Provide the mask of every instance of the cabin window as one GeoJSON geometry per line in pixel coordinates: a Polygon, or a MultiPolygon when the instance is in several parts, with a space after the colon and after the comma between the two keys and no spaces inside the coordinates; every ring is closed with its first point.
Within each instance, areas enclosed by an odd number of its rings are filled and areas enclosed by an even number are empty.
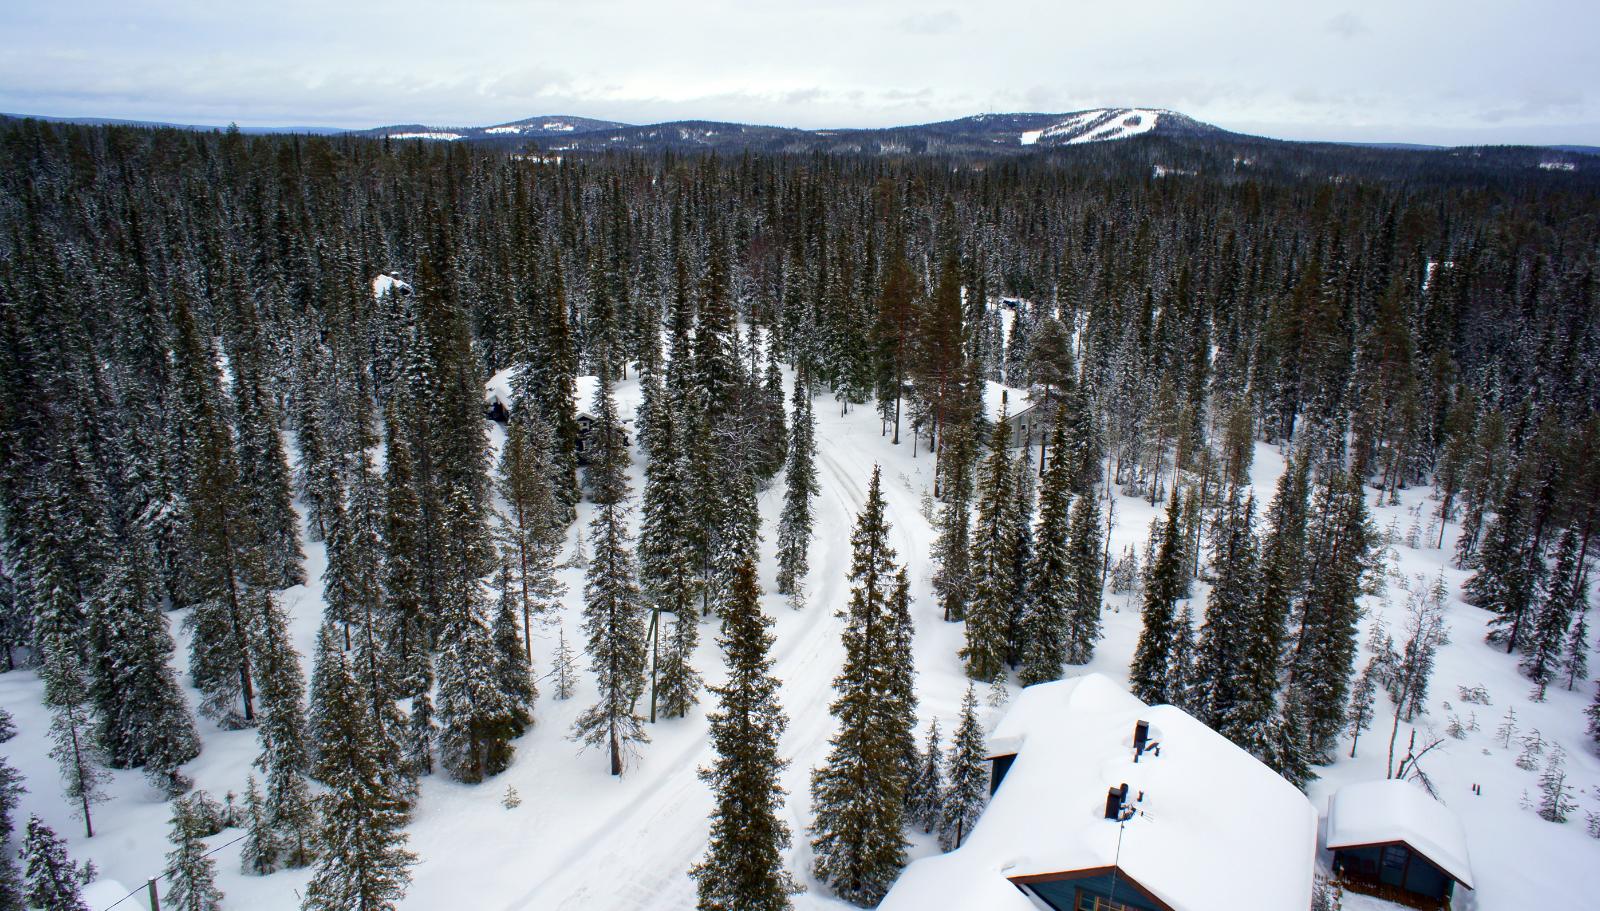
{"type": "Polygon", "coordinates": [[[1384,847],[1382,860],[1385,867],[1391,869],[1399,869],[1404,867],[1406,858],[1406,849],[1400,846],[1392,845],[1384,847]]]}
{"type": "Polygon", "coordinates": [[[1075,911],[1139,911],[1133,907],[1102,896],[1079,890],[1075,911]]]}

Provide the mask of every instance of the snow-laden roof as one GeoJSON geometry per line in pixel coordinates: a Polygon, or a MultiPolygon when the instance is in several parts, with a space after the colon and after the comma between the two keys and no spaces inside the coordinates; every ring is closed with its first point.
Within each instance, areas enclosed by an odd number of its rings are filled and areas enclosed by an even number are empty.
{"type": "MultiPolygon", "coordinates": [[[[491,407],[498,402],[508,411],[514,410],[515,400],[511,388],[512,379],[519,368],[509,367],[496,372],[485,384],[484,402],[486,407],[491,407]]],[[[577,376],[574,383],[576,412],[581,415],[592,415],[596,413],[595,398],[598,387],[598,376],[577,376]]]]}
{"type": "Polygon", "coordinates": [[[1115,867],[1176,911],[1237,911],[1241,909],[1298,909],[1310,906],[1318,816],[1305,796],[1259,761],[1181,710],[1170,706],[1148,707],[1106,676],[1093,674],[1025,688],[990,739],[990,755],[1017,754],[1004,780],[965,843],[952,853],[921,859],[909,865],[881,905],[879,911],[924,911],[929,908],[1035,911],[1040,907],[1008,881],[1014,878],[1115,867]],[[1118,823],[1104,818],[1107,790],[1125,783],[1138,814],[1126,823],[1118,856],[1118,823]],[[1149,721],[1151,740],[1160,743],[1160,755],[1146,754],[1135,764],[1132,746],[1135,723],[1149,721]]]}
{"type": "Polygon", "coordinates": [[[1005,399],[1007,416],[1013,416],[1030,407],[1027,390],[1009,386],[993,381],[984,381],[983,405],[985,418],[991,423],[999,421],[1002,399],[1005,399]]]}
{"type": "Polygon", "coordinates": [[[1343,787],[1330,798],[1327,822],[1327,845],[1330,849],[1402,842],[1424,856],[1466,887],[1473,888],[1470,859],[1465,834],[1459,821],[1452,811],[1414,785],[1397,779],[1364,782],[1343,787]]]}
{"type": "Polygon", "coordinates": [[[396,289],[400,291],[410,293],[413,289],[409,284],[394,276],[387,274],[379,274],[372,281],[373,298],[380,298],[386,293],[396,289]]]}

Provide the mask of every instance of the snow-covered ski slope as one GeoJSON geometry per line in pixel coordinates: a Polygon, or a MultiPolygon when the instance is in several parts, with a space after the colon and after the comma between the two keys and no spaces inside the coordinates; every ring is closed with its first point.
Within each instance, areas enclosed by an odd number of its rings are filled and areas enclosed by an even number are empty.
{"type": "Polygon", "coordinates": [[[1127,138],[1154,130],[1164,112],[1152,109],[1110,108],[1077,112],[1056,123],[1041,129],[1022,132],[1019,137],[1020,145],[1032,145],[1040,143],[1078,144],[1127,138]]]}
{"type": "MultiPolygon", "coordinates": [[[[604,755],[580,750],[568,737],[574,718],[595,696],[582,656],[575,698],[555,701],[550,680],[541,680],[535,727],[516,743],[516,761],[506,773],[480,786],[460,785],[439,774],[427,779],[409,832],[420,861],[403,908],[419,911],[526,909],[541,911],[692,908],[695,895],[686,871],[704,847],[711,797],[695,770],[709,760],[703,704],[687,718],[648,726],[651,738],[620,780],[609,777],[604,755]],[[500,804],[507,786],[517,789],[523,803],[511,811],[500,804]]],[[[870,405],[842,414],[830,397],[816,400],[819,494],[807,607],[797,612],[776,595],[765,596],[765,609],[775,620],[774,672],[784,683],[780,698],[791,723],[785,737],[787,818],[796,838],[787,860],[809,891],[795,899],[797,909],[844,909],[809,877],[809,775],[825,756],[833,724],[827,709],[842,658],[840,610],[848,593],[849,533],[874,464],[881,465],[892,543],[911,570],[921,729],[936,715],[948,737],[966,684],[956,655],[963,629],[942,621],[930,590],[932,529],[919,510],[934,460],[905,430],[901,446],[891,445],[870,405]]],[[[1519,727],[1567,745],[1570,780],[1585,791],[1600,783],[1600,761],[1586,745],[1582,713],[1592,683],[1572,692],[1556,687],[1544,704],[1532,704],[1513,660],[1481,641],[1486,612],[1452,599],[1448,614],[1453,640],[1441,653],[1421,728],[1443,731],[1451,713],[1475,716],[1480,729],[1431,753],[1423,765],[1466,828],[1478,890],[1457,896],[1457,908],[1499,911],[1541,907],[1588,908],[1600,890],[1597,842],[1585,836],[1582,809],[1565,825],[1548,824],[1520,805],[1525,791],[1536,801],[1538,773],[1513,766],[1519,744],[1503,750],[1493,733],[1507,706],[1515,705],[1519,727]],[[1494,705],[1462,705],[1456,686],[1485,686],[1494,705]]],[[[138,772],[115,772],[108,801],[95,807],[97,837],[88,841],[63,798],[47,750],[40,684],[32,670],[0,675],[0,701],[16,714],[20,734],[2,748],[28,778],[20,814],[37,813],[70,838],[72,852],[131,889],[163,868],[168,808],[138,772]]],[[[310,872],[285,870],[267,877],[244,876],[235,844],[218,852],[220,882],[232,911],[275,911],[297,907],[310,872]]],[[[213,796],[240,791],[258,748],[254,731],[222,731],[202,719],[206,750],[187,770],[213,796]]],[[[1406,595],[1398,580],[1443,572],[1453,594],[1466,574],[1449,567],[1447,552],[1396,542],[1386,597],[1368,597],[1369,618],[1384,615],[1398,634],[1406,595]]],[[[1379,717],[1360,742],[1359,759],[1342,758],[1309,789],[1314,805],[1325,814],[1328,794],[1342,783],[1383,777],[1391,709],[1381,694],[1379,717]]],[[[1123,681],[1140,625],[1136,606],[1124,595],[1106,595],[1105,637],[1090,668],[1123,681]]],[[[306,544],[310,583],[282,593],[307,670],[321,609],[322,544],[306,544]]],[[[1155,510],[1144,500],[1118,496],[1111,553],[1144,541],[1155,510]]],[[[775,526],[783,492],[781,477],[762,497],[762,585],[773,588],[775,526]]],[[[1412,507],[1437,508],[1424,489],[1405,490],[1401,506],[1374,508],[1374,524],[1406,537],[1412,507]]],[[[561,572],[569,590],[561,618],[569,643],[580,653],[581,569],[561,572]]],[[[1258,444],[1253,475],[1259,503],[1266,504],[1284,462],[1275,448],[1258,444]]],[[[713,684],[723,678],[714,624],[704,625],[697,665],[713,684]]],[[[558,633],[554,619],[536,632],[536,675],[548,674],[558,633]]],[[[631,378],[617,386],[622,414],[631,418],[640,394],[631,378]]],[[[911,856],[934,851],[931,839],[916,834],[911,856]]],[[[631,466],[635,497],[642,486],[642,456],[631,466]]],[[[187,669],[187,642],[180,632],[178,669],[187,669]]],[[[1205,586],[1194,588],[1196,618],[1203,612],[1205,586]]],[[[1351,897],[1346,908],[1390,907],[1351,897]]],[[[142,894],[118,907],[146,909],[142,894]]],[[[240,834],[229,829],[209,842],[218,845],[240,834]]],[[[1600,802],[1584,793],[1583,808],[1600,810],[1600,802]]],[[[990,725],[1003,710],[986,708],[990,725]]]]}

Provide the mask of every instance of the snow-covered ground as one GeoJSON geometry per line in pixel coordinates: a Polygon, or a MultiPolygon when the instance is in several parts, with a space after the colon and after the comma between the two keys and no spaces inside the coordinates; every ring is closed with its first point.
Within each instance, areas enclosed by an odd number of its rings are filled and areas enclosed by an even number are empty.
{"type": "MultiPolygon", "coordinates": [[[[595,698],[585,662],[574,699],[556,702],[543,679],[534,728],[518,741],[512,768],[483,785],[460,785],[439,774],[427,780],[411,827],[411,847],[422,857],[403,907],[411,909],[670,909],[694,907],[694,886],[685,873],[705,844],[711,797],[695,770],[709,760],[703,705],[683,719],[658,723],[622,778],[610,778],[603,754],[582,752],[568,737],[575,716],[595,698]],[[523,803],[510,811],[500,805],[506,787],[517,788],[523,803]]],[[[798,909],[841,909],[810,877],[809,772],[824,759],[833,724],[827,710],[842,654],[840,609],[848,592],[849,532],[874,464],[881,464],[893,545],[911,572],[921,730],[934,715],[951,731],[966,682],[956,655],[963,629],[941,621],[930,587],[933,532],[919,507],[934,465],[924,441],[891,446],[871,405],[842,414],[830,398],[817,399],[819,493],[807,607],[796,611],[770,593],[764,607],[775,620],[774,672],[784,683],[780,698],[791,722],[781,747],[791,763],[782,779],[790,794],[785,812],[796,839],[788,863],[809,891],[795,900],[798,909]]],[[[1465,722],[1474,711],[1479,729],[1429,755],[1423,765],[1466,829],[1479,891],[1458,896],[1456,907],[1489,911],[1544,907],[1587,908],[1600,889],[1595,843],[1583,831],[1582,811],[1567,825],[1548,824],[1520,805],[1524,792],[1536,798],[1536,774],[1513,766],[1517,743],[1508,752],[1492,740],[1505,707],[1515,705],[1519,726],[1566,745],[1571,781],[1585,791],[1600,782],[1600,761],[1587,746],[1582,713],[1592,686],[1552,690],[1547,703],[1532,704],[1513,660],[1481,641],[1486,613],[1452,598],[1447,612],[1453,640],[1440,654],[1422,726],[1442,731],[1452,711],[1465,722]],[[1483,685],[1494,705],[1463,705],[1456,686],[1483,685]]],[[[168,808],[138,772],[117,772],[95,815],[97,836],[89,841],[62,798],[46,745],[40,682],[31,670],[0,675],[0,702],[16,713],[19,734],[5,749],[28,780],[19,815],[37,813],[71,839],[70,850],[131,890],[163,869],[168,808]]],[[[310,873],[302,869],[257,878],[240,873],[236,844],[218,853],[220,880],[230,910],[265,911],[295,907],[310,873]]],[[[206,750],[187,770],[212,795],[241,791],[258,743],[254,731],[223,731],[201,720],[206,750]]],[[[1367,597],[1368,610],[1398,632],[1406,591],[1416,573],[1430,580],[1442,570],[1453,594],[1467,575],[1448,566],[1448,552],[1395,543],[1387,597],[1367,597]]],[[[1383,777],[1391,712],[1380,694],[1380,713],[1354,760],[1343,757],[1309,788],[1314,805],[1325,814],[1329,794],[1344,783],[1383,777]]],[[[1136,606],[1124,595],[1106,595],[1105,637],[1090,668],[1123,682],[1140,625],[1136,606]]],[[[283,592],[299,650],[308,663],[321,610],[322,544],[306,545],[310,584],[283,592]]],[[[1145,500],[1118,496],[1114,508],[1113,556],[1131,542],[1142,547],[1155,510],[1145,500]]],[[[782,479],[759,497],[763,522],[762,583],[773,588],[775,526],[783,491],[782,479]]],[[[1374,524],[1405,537],[1412,507],[1436,508],[1423,488],[1403,492],[1401,506],[1374,508],[1374,524]]],[[[564,569],[568,593],[560,619],[573,648],[580,651],[581,569],[564,569]]],[[[1274,447],[1257,446],[1254,475],[1258,500],[1265,505],[1284,462],[1274,447]]],[[[713,684],[724,678],[713,626],[705,626],[697,665],[713,684]]],[[[548,674],[558,633],[555,619],[535,632],[535,674],[548,674]]],[[[620,411],[631,419],[640,396],[632,378],[617,385],[620,411]]],[[[931,839],[917,835],[912,857],[935,851],[931,839]]],[[[642,458],[631,466],[635,497],[642,486],[642,458]]],[[[1204,610],[1204,585],[1194,589],[1196,619],[1204,610]]],[[[178,670],[187,666],[187,641],[180,633],[178,670]]],[[[118,907],[145,909],[142,893],[118,907]]],[[[210,840],[215,846],[239,834],[230,830],[210,840]]],[[[1584,793],[1583,807],[1600,810],[1600,803],[1584,793]]]]}

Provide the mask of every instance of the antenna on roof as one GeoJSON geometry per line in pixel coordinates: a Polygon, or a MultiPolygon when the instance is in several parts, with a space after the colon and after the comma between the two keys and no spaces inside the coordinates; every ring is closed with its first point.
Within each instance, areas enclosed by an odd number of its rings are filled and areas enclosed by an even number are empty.
{"type": "MultiPolygon", "coordinates": [[[[1137,809],[1131,806],[1127,806],[1116,816],[1119,822],[1118,837],[1108,895],[1108,900],[1113,903],[1111,907],[1115,907],[1115,891],[1120,870],[1120,853],[1127,821],[1133,818],[1138,813],[1137,809]]],[[[1126,797],[1127,786],[1125,782],[1121,787],[1122,797],[1126,797]]],[[[1140,791],[1141,801],[1144,793],[1140,791]]]]}

